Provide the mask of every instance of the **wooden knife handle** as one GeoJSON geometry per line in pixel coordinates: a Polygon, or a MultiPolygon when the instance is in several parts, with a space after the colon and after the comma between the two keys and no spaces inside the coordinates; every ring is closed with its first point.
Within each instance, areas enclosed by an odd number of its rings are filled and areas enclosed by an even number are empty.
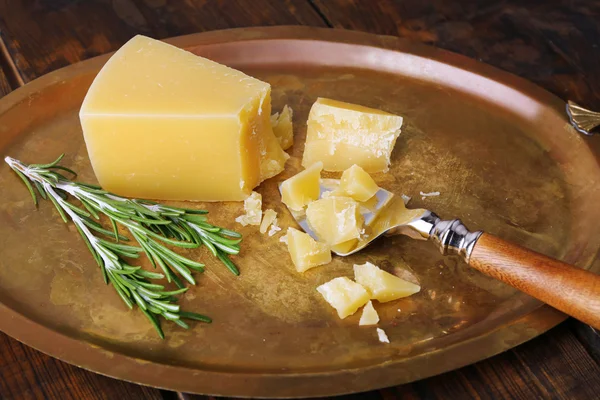
{"type": "Polygon", "coordinates": [[[489,234],[483,233],[476,242],[470,255],[469,262],[470,266],[490,276],[516,288],[595,328],[600,330],[600,276],[532,251],[489,234]]]}

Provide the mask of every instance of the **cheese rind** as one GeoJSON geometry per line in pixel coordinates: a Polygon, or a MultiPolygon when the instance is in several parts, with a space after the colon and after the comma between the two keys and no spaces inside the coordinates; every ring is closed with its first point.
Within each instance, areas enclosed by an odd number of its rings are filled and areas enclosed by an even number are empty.
{"type": "Polygon", "coordinates": [[[282,202],[292,210],[302,210],[305,206],[319,197],[320,189],[319,185],[320,179],[320,174],[322,170],[322,163],[318,162],[303,171],[287,179],[281,184],[282,202]]]}
{"type": "Polygon", "coordinates": [[[350,315],[354,314],[357,310],[369,301],[369,294],[364,287],[346,277],[338,277],[317,287],[317,290],[330,305],[337,310],[339,318],[343,319],[350,315]]]}
{"type": "Polygon", "coordinates": [[[379,189],[379,188],[371,176],[358,165],[353,165],[344,171],[340,180],[340,184],[338,191],[360,202],[365,202],[373,197],[379,189]]]}
{"type": "Polygon", "coordinates": [[[364,220],[359,211],[359,204],[354,200],[348,197],[336,197],[332,196],[314,201],[309,204],[306,210],[306,215],[308,223],[320,240],[327,242],[330,246],[334,246],[359,238],[361,233],[364,220]]]}
{"type": "Polygon", "coordinates": [[[329,247],[327,244],[315,241],[311,236],[294,228],[290,227],[287,232],[287,246],[292,260],[298,272],[304,272],[309,269],[332,262],[331,252],[329,247]]]}
{"type": "Polygon", "coordinates": [[[286,150],[293,145],[293,110],[286,104],[280,113],[276,113],[271,116],[271,123],[275,137],[277,138],[282,149],[286,150]]]}
{"type": "Polygon", "coordinates": [[[91,85],[80,110],[80,119],[89,156],[98,180],[103,188],[124,196],[170,200],[194,200],[203,201],[244,200],[261,181],[282,171],[287,156],[280,147],[270,125],[270,85],[227,67],[162,42],[142,36],[136,36],[119,49],[104,66],[91,85]]]}
{"type": "Polygon", "coordinates": [[[402,117],[374,109],[324,98],[318,98],[311,108],[307,125],[307,136],[302,164],[306,166],[322,160],[325,171],[342,171],[356,164],[360,166],[367,172],[375,172],[386,171],[389,166],[391,154],[399,134],[403,121],[402,117]]]}
{"type": "Polygon", "coordinates": [[[420,291],[420,286],[402,279],[383,270],[368,261],[367,263],[360,265],[354,265],[355,280],[369,291],[371,298],[383,302],[387,302],[412,295],[420,291]]]}

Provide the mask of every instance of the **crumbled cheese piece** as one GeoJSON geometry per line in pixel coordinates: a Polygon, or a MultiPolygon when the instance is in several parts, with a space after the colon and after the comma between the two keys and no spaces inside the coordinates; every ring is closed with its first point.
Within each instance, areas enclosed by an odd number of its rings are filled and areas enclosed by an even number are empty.
{"type": "Polygon", "coordinates": [[[277,224],[277,219],[274,219],[276,220],[272,223],[268,232],[268,236],[272,236],[276,234],[277,232],[281,231],[281,229],[277,224]]]}
{"type": "Polygon", "coordinates": [[[320,191],[320,176],[322,169],[322,163],[318,162],[303,171],[286,180],[281,184],[280,188],[282,196],[282,202],[289,208],[293,210],[302,210],[306,205],[315,200],[318,199],[320,191]]]}
{"type": "Polygon", "coordinates": [[[276,113],[271,116],[271,123],[273,130],[274,134],[278,140],[281,147],[285,150],[293,145],[293,127],[292,123],[293,111],[289,106],[285,105],[281,113],[282,114],[276,113]]]}
{"type": "Polygon", "coordinates": [[[359,204],[354,200],[348,197],[329,197],[324,199],[320,199],[309,203],[306,212],[306,218],[311,228],[321,240],[326,242],[332,246],[354,239],[359,238],[364,221],[363,217],[359,211],[359,204]]]}
{"type": "Polygon", "coordinates": [[[326,171],[342,171],[356,164],[368,172],[382,172],[388,169],[392,150],[400,133],[403,119],[398,116],[374,109],[324,98],[318,98],[311,108],[307,124],[307,136],[304,149],[302,165],[307,167],[318,161],[322,161],[326,171]]]}
{"type": "Polygon", "coordinates": [[[355,280],[370,292],[371,298],[383,303],[412,295],[420,291],[420,286],[402,279],[381,269],[370,262],[360,265],[354,265],[355,280]]]}
{"type": "Polygon", "coordinates": [[[421,191],[420,194],[421,196],[426,197],[433,197],[441,195],[439,191],[433,192],[425,193],[421,191]]]}
{"type": "Polygon", "coordinates": [[[350,315],[354,314],[357,310],[369,301],[369,294],[364,287],[346,277],[338,277],[316,288],[317,290],[330,305],[337,310],[339,318],[343,319],[350,315]]]}
{"type": "Polygon", "coordinates": [[[277,213],[272,209],[268,209],[264,211],[264,213],[261,224],[259,229],[260,233],[265,234],[270,226],[276,222],[277,218],[277,213]]]}
{"type": "Polygon", "coordinates": [[[349,168],[344,171],[340,180],[340,185],[338,189],[341,193],[350,197],[357,201],[365,202],[373,197],[379,189],[379,188],[371,176],[358,165],[354,164],[349,168]]]}
{"type": "Polygon", "coordinates": [[[383,329],[379,328],[376,328],[379,340],[382,343],[390,343],[389,339],[387,335],[383,329]]]}
{"type": "Polygon", "coordinates": [[[359,322],[359,326],[376,325],[379,321],[379,316],[373,305],[371,301],[369,301],[364,308],[359,322]]]}
{"type": "Polygon", "coordinates": [[[402,194],[401,197],[405,205],[408,205],[409,201],[410,203],[411,197],[404,194],[402,194]]]}
{"type": "Polygon", "coordinates": [[[284,235],[280,237],[279,241],[286,244],[286,246],[288,242],[287,237],[287,235],[284,235]]]}
{"type": "Polygon", "coordinates": [[[262,217],[262,197],[258,192],[253,192],[244,202],[244,209],[246,214],[238,217],[234,220],[244,226],[249,225],[260,225],[262,217]]]}
{"type": "Polygon", "coordinates": [[[330,247],[324,243],[318,242],[306,233],[290,227],[287,232],[287,243],[290,256],[298,272],[303,272],[311,268],[331,262],[331,254],[330,247]]]}

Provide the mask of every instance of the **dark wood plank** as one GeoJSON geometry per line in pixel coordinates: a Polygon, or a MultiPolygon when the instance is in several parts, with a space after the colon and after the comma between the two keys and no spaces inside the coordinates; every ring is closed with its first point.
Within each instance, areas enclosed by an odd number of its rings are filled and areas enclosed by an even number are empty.
{"type": "Polygon", "coordinates": [[[516,74],[537,83],[561,97],[570,99],[600,110],[600,75],[596,72],[600,61],[600,25],[597,21],[600,17],[600,3],[586,0],[550,0],[541,2],[516,0],[482,0],[465,2],[438,0],[379,0],[375,2],[356,0],[311,0],[332,26],[339,28],[352,29],[404,37],[430,44],[469,56],[516,74]]]}
{"type": "Polygon", "coordinates": [[[8,80],[3,70],[0,67],[0,98],[7,94],[11,91],[11,88],[8,82],[8,80]]]}
{"type": "MultiPolygon", "coordinates": [[[[568,324],[559,325],[548,333],[506,352],[487,360],[447,373],[417,382],[383,390],[339,397],[340,400],[349,399],[420,399],[424,400],[503,399],[545,399],[584,400],[596,398],[600,390],[600,367],[592,358],[570,330],[568,324]]],[[[181,396],[186,400],[208,400],[207,396],[196,396],[187,394],[181,396]]]]}
{"type": "Polygon", "coordinates": [[[549,332],[531,341],[488,360],[445,374],[422,381],[388,390],[402,398],[443,399],[467,399],[471,398],[486,399],[508,398],[513,399],[594,399],[600,391],[600,367],[590,356],[565,323],[549,332]]]}
{"type": "Polygon", "coordinates": [[[159,0],[83,0],[14,0],[0,2],[0,30],[5,40],[8,51],[14,60],[22,79],[26,82],[55,69],[84,59],[115,50],[137,33],[162,38],[209,30],[262,25],[283,25],[298,24],[318,26],[325,26],[322,19],[306,0],[230,0],[214,1],[192,0],[188,1],[178,0],[171,1],[159,0]]]}
{"type": "Polygon", "coordinates": [[[580,323],[576,321],[572,320],[571,323],[571,328],[574,332],[576,336],[588,351],[592,357],[600,366],[600,331],[595,329],[590,326],[580,323]]]}
{"type": "MultiPolygon", "coordinates": [[[[474,57],[534,81],[565,98],[570,98],[600,109],[599,83],[596,71],[599,55],[597,46],[599,6],[593,2],[552,0],[545,2],[489,1],[467,2],[367,0],[313,0],[316,11],[305,1],[295,0],[280,1],[258,0],[251,2],[240,0],[208,1],[124,0],[90,0],[83,2],[74,0],[0,1],[0,32],[7,42],[7,49],[24,81],[30,80],[53,69],[115,49],[137,32],[161,38],[200,31],[242,26],[288,24],[325,25],[319,14],[324,15],[333,26],[408,37],[474,57]]],[[[352,397],[426,399],[511,398],[594,398],[600,389],[598,366],[569,330],[561,326],[550,333],[492,359],[420,382],[352,397]]],[[[159,398],[159,392],[96,375],[53,359],[0,334],[0,398],[159,398]]],[[[0,72],[0,94],[4,82],[0,72]]]]}
{"type": "Polygon", "coordinates": [[[70,400],[93,399],[109,399],[161,400],[162,396],[159,390],[109,378],[104,376],[92,373],[57,360],[22,344],[0,332],[0,398],[6,400],[53,399],[70,400]]]}

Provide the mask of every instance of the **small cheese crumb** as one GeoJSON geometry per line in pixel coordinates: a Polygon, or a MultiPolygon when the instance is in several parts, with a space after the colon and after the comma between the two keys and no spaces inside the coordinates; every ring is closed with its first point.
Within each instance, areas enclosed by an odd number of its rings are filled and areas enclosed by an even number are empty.
{"type": "Polygon", "coordinates": [[[249,225],[260,225],[262,217],[262,197],[258,192],[253,192],[244,202],[244,209],[246,214],[238,217],[234,220],[244,226],[249,225]]]}
{"type": "Polygon", "coordinates": [[[268,232],[268,236],[272,236],[276,234],[277,232],[281,231],[281,229],[277,224],[277,219],[274,219],[276,220],[272,223],[268,232]]]}
{"type": "Polygon", "coordinates": [[[411,199],[411,197],[404,194],[402,194],[401,197],[405,205],[407,205],[411,199]]]}
{"type": "Polygon", "coordinates": [[[421,196],[426,197],[433,197],[441,195],[439,191],[433,192],[425,193],[421,191],[420,194],[421,196]]]}
{"type": "Polygon", "coordinates": [[[376,328],[379,340],[382,343],[390,343],[389,339],[387,335],[383,329],[379,328],[376,328]]]}
{"type": "Polygon", "coordinates": [[[286,246],[288,242],[287,237],[287,235],[282,235],[284,236],[280,237],[279,241],[286,244],[286,246]]]}
{"type": "Polygon", "coordinates": [[[260,226],[260,230],[259,228],[260,233],[265,234],[270,226],[275,223],[276,223],[277,217],[277,213],[272,209],[268,209],[264,211],[264,214],[260,226]]]}
{"type": "Polygon", "coordinates": [[[361,317],[359,321],[359,326],[376,325],[380,319],[378,314],[373,306],[372,302],[370,300],[365,306],[362,313],[361,317]]]}

